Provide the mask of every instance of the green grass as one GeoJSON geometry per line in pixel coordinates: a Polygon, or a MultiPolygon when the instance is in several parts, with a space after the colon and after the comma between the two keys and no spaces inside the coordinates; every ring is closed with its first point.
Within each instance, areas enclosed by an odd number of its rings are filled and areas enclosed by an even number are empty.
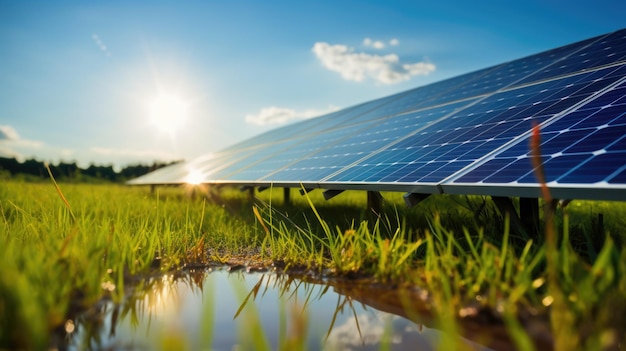
{"type": "Polygon", "coordinates": [[[62,190],[72,209],[67,208],[51,184],[7,183],[0,185],[0,316],[0,348],[16,345],[31,349],[46,349],[51,330],[64,324],[67,313],[94,303],[106,293],[120,299],[126,281],[137,274],[158,271],[166,271],[187,263],[200,263],[222,259],[218,252],[237,252],[239,248],[254,244],[254,228],[219,206],[208,207],[203,202],[185,201],[166,189],[163,194],[152,196],[144,189],[107,185],[61,185],[62,190]],[[207,247],[212,247],[213,256],[206,256],[207,247]]]}
{"type": "Polygon", "coordinates": [[[365,192],[348,192],[325,202],[318,192],[292,197],[292,204],[282,203],[282,190],[269,189],[257,195],[261,201],[254,205],[236,189],[224,188],[217,202],[207,202],[200,195],[190,199],[181,188],[160,188],[152,195],[148,189],[109,185],[61,184],[59,193],[51,183],[22,183],[8,181],[0,185],[0,348],[44,349],[50,345],[52,330],[62,328],[68,317],[106,296],[121,300],[125,284],[144,276],[180,268],[218,262],[249,265],[274,263],[288,268],[313,270],[344,277],[372,277],[381,282],[401,286],[418,286],[426,289],[440,328],[452,332],[462,332],[465,320],[475,317],[481,311],[488,311],[504,324],[520,349],[534,349],[531,320],[545,318],[550,326],[557,349],[602,349],[624,345],[626,332],[626,252],[623,248],[626,207],[624,203],[574,202],[557,211],[555,227],[558,245],[550,252],[541,235],[531,241],[515,236],[490,202],[480,197],[432,196],[414,208],[405,208],[398,193],[385,194],[384,215],[377,218],[366,207],[365,192]],[[599,213],[604,214],[604,228],[607,234],[596,233],[599,213]],[[548,252],[556,253],[553,264],[547,262],[548,252]]]}

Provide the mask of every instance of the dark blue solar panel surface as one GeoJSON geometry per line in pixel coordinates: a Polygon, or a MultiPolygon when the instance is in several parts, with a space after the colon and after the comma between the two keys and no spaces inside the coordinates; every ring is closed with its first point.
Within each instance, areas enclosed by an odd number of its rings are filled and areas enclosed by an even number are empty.
{"type": "MultiPolygon", "coordinates": [[[[623,139],[626,134],[626,103],[623,98],[626,91],[626,83],[621,83],[570,112],[557,117],[542,127],[540,150],[543,156],[547,182],[568,184],[569,183],[592,184],[600,182],[610,182],[626,165],[626,150],[623,139]]],[[[454,183],[537,183],[530,158],[529,141],[526,137],[519,140],[515,144],[493,156],[490,160],[454,180],[454,183]]],[[[595,80],[593,84],[600,82],[614,83],[616,77],[615,72],[624,71],[626,67],[622,66],[616,70],[604,69],[609,72],[605,79],[595,80]]],[[[588,91],[584,87],[581,91],[588,91]]]]}
{"type": "Polygon", "coordinates": [[[626,30],[620,30],[456,77],[275,129],[202,158],[132,180],[133,184],[181,183],[192,170],[202,174],[206,182],[258,185],[279,184],[290,186],[304,183],[324,188],[410,191],[417,188],[434,192],[531,195],[537,194],[538,186],[529,153],[529,138],[532,125],[539,125],[542,139],[541,148],[544,172],[549,185],[566,195],[594,198],[593,190],[603,189],[620,190],[612,195],[603,191],[599,198],[626,197],[626,30]]]}
{"type": "Polygon", "coordinates": [[[366,160],[359,165],[358,172],[348,169],[326,180],[335,182],[350,181],[381,182],[441,182],[469,164],[482,158],[491,151],[499,148],[528,131],[533,123],[540,123],[590,97],[593,92],[615,82],[617,78],[609,68],[605,77],[597,78],[595,74],[584,74],[580,76],[572,76],[529,86],[504,90],[474,103],[438,122],[428,126],[419,132],[386,149],[381,150],[373,160],[366,160]]]}
{"type": "MultiPolygon", "coordinates": [[[[585,70],[626,60],[626,31],[622,30],[603,37],[599,37],[586,40],[576,44],[569,45],[563,48],[577,50],[569,55],[564,55],[553,65],[535,73],[527,78],[524,82],[529,82],[547,78],[585,70]]],[[[563,49],[556,49],[552,51],[560,52],[563,49]]]]}

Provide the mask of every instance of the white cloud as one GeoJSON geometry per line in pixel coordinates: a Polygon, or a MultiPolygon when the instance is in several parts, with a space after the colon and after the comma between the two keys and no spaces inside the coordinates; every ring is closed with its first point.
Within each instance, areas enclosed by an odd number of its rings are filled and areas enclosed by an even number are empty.
{"type": "Polygon", "coordinates": [[[354,49],[345,45],[332,45],[325,42],[316,42],[311,50],[326,68],[332,71],[338,72],[344,79],[359,82],[363,81],[367,78],[371,78],[380,83],[387,84],[392,84],[408,80],[413,76],[418,75],[426,75],[432,72],[436,69],[435,65],[429,62],[401,63],[397,54],[377,55],[353,51],[354,49]]]}
{"type": "Polygon", "coordinates": [[[0,157],[10,158],[14,158],[18,160],[18,161],[22,161],[25,159],[23,155],[8,147],[3,147],[5,146],[0,145],[0,157]]]}
{"type": "MultiPolygon", "coordinates": [[[[24,139],[21,138],[18,133],[13,127],[6,125],[0,125],[0,142],[4,147],[4,151],[11,147],[15,147],[31,149],[38,149],[43,146],[43,142],[24,139]]],[[[14,153],[18,154],[17,152],[14,153]]]]}
{"type": "Polygon", "coordinates": [[[247,123],[259,125],[273,125],[284,124],[296,120],[306,119],[319,116],[336,111],[340,108],[334,106],[330,106],[324,110],[318,110],[312,109],[301,111],[297,111],[293,109],[280,107],[271,106],[271,107],[262,108],[257,114],[249,114],[244,117],[247,123]]]}
{"type": "MultiPolygon", "coordinates": [[[[367,47],[370,47],[376,49],[383,49],[385,48],[387,44],[386,44],[382,41],[377,40],[375,41],[368,37],[363,40],[363,45],[367,47]]],[[[393,39],[389,40],[388,45],[392,46],[396,46],[399,45],[399,40],[396,38],[391,38],[393,39]]]]}
{"type": "Polygon", "coordinates": [[[16,130],[10,126],[4,125],[0,125],[0,141],[5,140],[18,140],[19,136],[16,130]]]}
{"type": "Polygon", "coordinates": [[[377,49],[381,49],[385,48],[385,43],[384,43],[381,41],[373,41],[373,40],[369,38],[365,38],[363,42],[364,45],[368,47],[371,47],[377,49]]]}
{"type": "Polygon", "coordinates": [[[24,139],[20,136],[16,129],[7,125],[0,125],[0,156],[15,158],[20,161],[24,161],[26,159],[25,155],[29,155],[26,157],[34,157],[34,154],[40,154],[38,153],[49,151],[49,148],[44,148],[45,144],[43,142],[39,141],[24,139]]]}

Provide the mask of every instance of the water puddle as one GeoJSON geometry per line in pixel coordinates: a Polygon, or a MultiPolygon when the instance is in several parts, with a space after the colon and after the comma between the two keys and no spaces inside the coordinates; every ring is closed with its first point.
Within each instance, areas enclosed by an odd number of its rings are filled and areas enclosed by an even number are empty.
{"type": "Polygon", "coordinates": [[[448,335],[413,321],[419,320],[420,308],[413,309],[413,316],[407,316],[406,309],[400,308],[399,297],[388,295],[395,290],[355,289],[353,285],[326,282],[271,272],[228,272],[225,268],[167,275],[144,281],[134,288],[121,304],[104,302],[66,324],[65,329],[69,333],[60,349],[74,350],[93,349],[120,350],[148,350],[171,349],[204,350],[292,349],[329,350],[379,350],[383,345],[393,350],[437,350],[441,342],[452,337],[475,350],[488,349],[461,337],[448,335]]]}

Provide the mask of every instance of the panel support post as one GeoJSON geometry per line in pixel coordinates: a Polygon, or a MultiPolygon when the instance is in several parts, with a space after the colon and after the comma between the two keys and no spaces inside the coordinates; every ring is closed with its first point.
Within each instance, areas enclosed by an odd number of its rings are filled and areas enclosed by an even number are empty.
{"type": "Polygon", "coordinates": [[[597,235],[602,238],[605,234],[604,225],[604,215],[601,213],[598,214],[597,227],[597,235]]]}
{"type": "Polygon", "coordinates": [[[603,246],[606,238],[605,237],[604,217],[603,213],[599,213],[596,220],[592,220],[593,235],[591,239],[594,249],[600,251],[603,246]]]}
{"type": "Polygon", "coordinates": [[[313,190],[312,188],[301,188],[299,191],[300,195],[304,196],[306,194],[313,190]]]}
{"type": "Polygon", "coordinates": [[[247,190],[248,196],[247,195],[248,200],[250,203],[254,203],[255,193],[255,187],[253,186],[249,186],[251,187],[246,187],[245,191],[246,190],[247,190]]]}
{"type": "Polygon", "coordinates": [[[381,214],[383,197],[381,193],[377,191],[367,191],[367,203],[368,207],[374,214],[379,215],[381,214]]]}
{"type": "Polygon", "coordinates": [[[324,195],[325,200],[329,200],[338,195],[340,194],[345,190],[341,190],[329,189],[323,192],[323,197],[324,195]]]}
{"type": "Polygon", "coordinates": [[[430,194],[409,193],[407,193],[402,196],[407,207],[411,208],[411,207],[415,206],[420,202],[424,200],[430,196],[430,194]]]}
{"type": "Polygon", "coordinates": [[[507,197],[492,196],[492,199],[499,211],[503,216],[509,220],[511,230],[518,234],[527,235],[527,233],[523,225],[512,201],[511,198],[507,197]]]}
{"type": "Polygon", "coordinates": [[[290,205],[290,189],[289,187],[285,187],[284,189],[283,187],[283,191],[284,203],[286,205],[290,205]]]}
{"type": "Polygon", "coordinates": [[[536,237],[540,231],[539,230],[540,226],[539,217],[539,198],[528,198],[520,197],[520,215],[521,223],[524,228],[528,234],[532,237],[536,237]]]}

